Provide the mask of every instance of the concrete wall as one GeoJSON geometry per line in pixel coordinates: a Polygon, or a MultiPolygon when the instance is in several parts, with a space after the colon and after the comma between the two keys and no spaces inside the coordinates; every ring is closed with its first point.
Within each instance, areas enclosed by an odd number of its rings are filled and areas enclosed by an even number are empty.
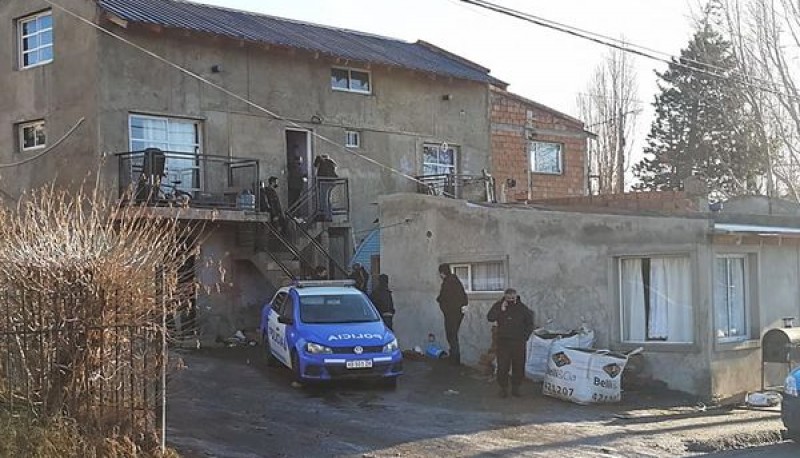
{"type": "MultiPolygon", "coordinates": [[[[21,152],[18,138],[17,123],[45,119],[48,146],[52,145],[83,117],[87,120],[72,136],[46,156],[16,167],[0,170],[0,193],[6,199],[17,199],[23,190],[48,184],[55,180],[58,185],[76,185],[88,179],[92,183],[91,173],[97,170],[100,156],[97,147],[96,111],[97,95],[97,33],[59,10],[53,12],[54,59],[51,63],[20,71],[18,62],[17,19],[49,9],[48,3],[38,0],[3,0],[0,4],[0,106],[0,163],[6,164],[30,159],[42,150],[21,152]]],[[[88,18],[94,18],[96,11],[93,0],[63,0],[60,4],[88,18]]]]}
{"type": "MultiPolygon", "coordinates": [[[[747,254],[754,263],[750,269],[750,317],[753,323],[749,341],[732,344],[715,342],[711,353],[712,359],[713,392],[717,397],[724,398],[740,395],[745,392],[761,389],[761,339],[767,330],[783,326],[782,317],[800,317],[800,286],[797,281],[800,276],[800,242],[791,239],[778,242],[777,238],[746,239],[740,244],[728,237],[718,237],[714,246],[715,254],[747,254]]],[[[767,366],[767,384],[773,386],[782,384],[786,374],[786,367],[774,363],[767,366]]]]}
{"type": "MultiPolygon", "coordinates": [[[[352,220],[355,232],[370,228],[377,215],[376,197],[381,194],[414,190],[416,186],[409,180],[341,150],[346,130],[358,130],[363,134],[360,154],[410,175],[421,174],[422,144],[446,142],[461,148],[461,172],[478,173],[489,166],[488,90],[485,84],[430,76],[400,69],[371,67],[373,91],[371,95],[337,92],[330,89],[330,67],[345,63],[312,54],[239,43],[233,41],[170,31],[156,32],[132,25],[127,30],[115,28],[118,32],[147,48],[260,105],[333,140],[336,146],[315,138],[313,148],[314,154],[329,153],[339,164],[339,175],[350,179],[352,220]],[[211,73],[212,65],[221,65],[221,73],[211,73]],[[311,123],[312,116],[320,117],[321,124],[311,123]],[[451,100],[442,100],[445,94],[451,94],[451,100]]],[[[100,49],[100,79],[100,129],[102,149],[125,152],[128,148],[128,114],[134,112],[198,118],[203,122],[205,153],[257,158],[262,162],[262,178],[285,175],[286,161],[284,129],[289,125],[198,82],[109,37],[101,37],[100,49]]],[[[350,62],[350,67],[364,67],[350,62]]]]}
{"type": "MultiPolygon", "coordinates": [[[[427,333],[433,332],[444,341],[442,317],[435,301],[440,285],[436,266],[441,262],[472,262],[486,260],[506,260],[509,284],[519,290],[523,300],[535,311],[538,326],[552,318],[551,327],[573,329],[584,321],[597,332],[598,348],[631,349],[633,345],[620,343],[616,256],[628,255],[687,254],[692,259],[695,343],[690,345],[649,343],[645,345],[646,371],[655,378],[665,381],[671,388],[705,396],[710,396],[709,354],[710,303],[708,291],[709,279],[710,247],[706,240],[710,222],[704,219],[620,216],[540,211],[528,209],[491,208],[442,198],[414,195],[394,195],[380,199],[381,221],[387,226],[381,233],[381,269],[391,277],[397,311],[395,326],[403,348],[424,344],[427,333]]],[[[474,293],[470,295],[470,308],[461,329],[462,352],[465,363],[474,364],[489,345],[490,328],[484,316],[497,294],[474,293]]]]}

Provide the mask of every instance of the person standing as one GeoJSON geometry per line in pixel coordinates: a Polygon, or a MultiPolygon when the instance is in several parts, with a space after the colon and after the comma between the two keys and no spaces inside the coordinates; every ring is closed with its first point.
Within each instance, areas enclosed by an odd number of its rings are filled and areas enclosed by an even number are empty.
{"type": "Polygon", "coordinates": [[[460,350],[458,333],[468,304],[468,299],[462,283],[457,276],[452,273],[449,264],[441,264],[439,267],[439,274],[442,281],[440,292],[436,299],[444,316],[446,338],[450,348],[449,355],[450,361],[457,365],[460,364],[460,350]]]}
{"type": "Polygon", "coordinates": [[[324,154],[316,157],[313,165],[315,166],[319,193],[319,210],[324,222],[328,222],[332,221],[332,216],[331,196],[333,188],[335,185],[335,180],[338,176],[336,172],[337,164],[330,156],[324,154]]]}
{"type": "Polygon", "coordinates": [[[370,297],[380,314],[386,326],[391,330],[393,330],[393,318],[395,311],[393,303],[392,292],[389,288],[389,277],[385,274],[380,274],[378,278],[377,284],[373,289],[370,297]]]}
{"type": "Polygon", "coordinates": [[[355,282],[355,287],[366,294],[367,294],[368,290],[369,275],[366,270],[359,262],[353,264],[352,268],[352,272],[349,278],[355,282]]]}
{"type": "Polygon", "coordinates": [[[266,187],[262,187],[260,203],[262,212],[264,209],[270,214],[270,223],[280,231],[283,235],[287,235],[287,222],[277,190],[278,186],[278,178],[273,176],[268,179],[268,183],[266,187]]]}
{"type": "Polygon", "coordinates": [[[509,370],[511,374],[511,395],[517,397],[522,396],[519,390],[524,374],[524,369],[526,357],[526,343],[534,329],[534,319],[533,312],[524,304],[520,300],[515,289],[509,288],[504,292],[504,296],[492,306],[487,315],[488,322],[497,323],[497,380],[500,387],[500,396],[504,398],[508,396],[509,370]]]}

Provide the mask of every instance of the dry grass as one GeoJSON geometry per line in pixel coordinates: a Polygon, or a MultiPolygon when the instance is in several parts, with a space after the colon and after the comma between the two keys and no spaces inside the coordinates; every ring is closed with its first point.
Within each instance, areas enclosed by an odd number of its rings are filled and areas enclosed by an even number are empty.
{"type": "Polygon", "coordinates": [[[156,447],[158,385],[165,356],[160,345],[167,332],[162,326],[163,318],[183,306],[196,286],[179,278],[182,264],[195,253],[197,229],[173,219],[151,217],[146,207],[119,207],[95,192],[71,194],[47,188],[22,199],[16,209],[0,209],[0,394],[8,406],[0,439],[4,444],[19,444],[28,436],[41,439],[26,453],[0,453],[0,456],[93,456],[87,452],[95,449],[97,456],[133,456],[156,447]]]}

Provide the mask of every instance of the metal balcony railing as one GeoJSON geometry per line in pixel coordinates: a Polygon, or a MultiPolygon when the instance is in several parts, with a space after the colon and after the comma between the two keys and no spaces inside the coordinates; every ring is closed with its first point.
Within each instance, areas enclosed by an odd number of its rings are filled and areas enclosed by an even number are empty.
{"type": "Polygon", "coordinates": [[[464,199],[476,201],[491,202],[495,201],[494,194],[494,180],[489,174],[485,173],[481,175],[449,174],[445,174],[423,175],[415,177],[418,181],[417,192],[423,194],[446,197],[456,199],[464,199]]]}
{"type": "Polygon", "coordinates": [[[316,221],[331,222],[335,219],[341,222],[349,221],[350,210],[349,183],[347,178],[335,178],[319,177],[314,179],[313,183],[288,209],[287,214],[292,218],[298,218],[310,224],[316,221]]]}
{"type": "Polygon", "coordinates": [[[152,148],[142,151],[126,152],[117,154],[119,166],[119,197],[128,202],[156,206],[184,206],[200,208],[233,209],[259,211],[259,200],[256,196],[259,182],[259,161],[252,159],[169,151],[152,148]]]}

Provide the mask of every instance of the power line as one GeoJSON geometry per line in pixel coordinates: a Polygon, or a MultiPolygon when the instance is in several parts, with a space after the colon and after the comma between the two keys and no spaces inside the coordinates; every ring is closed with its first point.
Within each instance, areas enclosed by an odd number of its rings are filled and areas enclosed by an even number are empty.
{"type": "MultiPolygon", "coordinates": [[[[182,66],[171,61],[164,57],[117,34],[112,31],[93,22],[59,4],[52,0],[42,0],[46,3],[85,24],[105,34],[130,46],[162,63],[171,67],[186,75],[199,81],[255,109],[267,114],[273,118],[285,122],[290,126],[306,130],[303,126],[225,88],[182,66]]],[[[312,130],[309,130],[310,135],[339,149],[416,183],[426,185],[422,180],[394,168],[353,150],[312,130]]]]}
{"type": "Polygon", "coordinates": [[[37,154],[19,161],[5,164],[0,164],[0,169],[15,167],[34,161],[44,156],[54,150],[69,137],[85,122],[85,118],[82,117],[77,121],[75,125],[71,128],[59,139],[53,144],[37,154]]]}
{"type": "Polygon", "coordinates": [[[539,17],[517,10],[483,0],[460,0],[461,2],[486,9],[569,35],[605,46],[660,62],[679,67],[715,78],[733,81],[748,87],[789,98],[797,98],[797,96],[784,93],[777,89],[754,84],[745,80],[760,81],[771,86],[775,83],[745,75],[739,72],[690,59],[675,56],[659,51],[652,50],[646,47],[615,39],[539,17]],[[720,70],[727,74],[722,74],[687,64],[686,62],[693,62],[706,68],[720,70]],[[653,54],[662,54],[670,58],[662,58],[653,54]],[[739,80],[731,77],[735,75],[739,75],[739,80]]]}

